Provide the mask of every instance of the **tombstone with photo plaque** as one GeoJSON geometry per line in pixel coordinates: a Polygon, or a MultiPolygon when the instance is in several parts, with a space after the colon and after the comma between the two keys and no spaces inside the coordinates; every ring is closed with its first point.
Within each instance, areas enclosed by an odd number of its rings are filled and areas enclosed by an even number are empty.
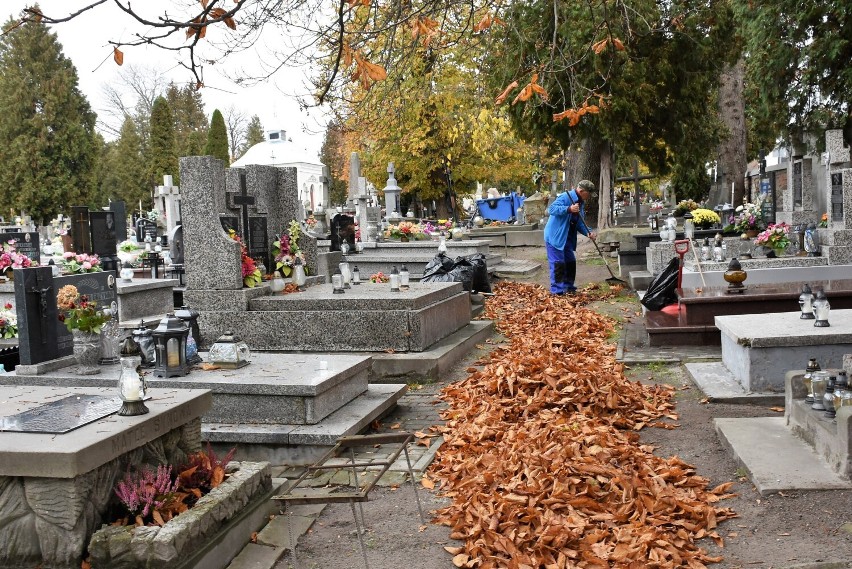
{"type": "Polygon", "coordinates": [[[3,242],[13,239],[15,240],[15,248],[18,253],[26,256],[32,261],[36,263],[40,263],[40,236],[38,232],[6,232],[10,235],[3,235],[3,242]]]}
{"type": "Polygon", "coordinates": [[[223,230],[227,233],[232,231],[239,236],[239,217],[232,215],[220,215],[219,217],[223,230]]]}

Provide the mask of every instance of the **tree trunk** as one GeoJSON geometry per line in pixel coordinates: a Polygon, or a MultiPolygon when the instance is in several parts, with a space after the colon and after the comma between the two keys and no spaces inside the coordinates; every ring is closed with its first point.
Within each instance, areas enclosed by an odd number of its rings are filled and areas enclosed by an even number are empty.
{"type": "Polygon", "coordinates": [[[735,65],[725,67],[720,74],[719,85],[719,112],[721,120],[728,130],[728,136],[723,138],[718,150],[719,166],[724,176],[721,197],[722,201],[726,202],[731,199],[731,185],[734,184],[733,203],[734,207],[742,203],[745,188],[744,177],[747,167],[746,134],[744,103],[744,62],[741,58],[735,65]]]}
{"type": "Polygon", "coordinates": [[[612,219],[612,190],[613,170],[611,144],[605,143],[601,145],[600,162],[600,170],[598,199],[597,230],[609,228],[613,226],[612,219]]]}
{"type": "Polygon", "coordinates": [[[599,203],[603,196],[603,192],[599,182],[602,174],[601,154],[606,143],[598,139],[585,138],[571,145],[564,153],[565,163],[565,188],[575,188],[578,182],[584,179],[593,181],[599,191],[598,196],[590,199],[586,206],[586,215],[588,220],[599,219],[599,203]]]}

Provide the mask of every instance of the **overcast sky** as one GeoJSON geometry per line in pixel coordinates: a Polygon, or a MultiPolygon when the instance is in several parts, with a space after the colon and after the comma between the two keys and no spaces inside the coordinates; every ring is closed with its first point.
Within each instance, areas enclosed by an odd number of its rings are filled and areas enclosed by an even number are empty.
{"type": "MultiPolygon", "coordinates": [[[[270,80],[252,87],[241,87],[228,77],[244,69],[258,69],[257,62],[266,56],[254,51],[229,58],[222,63],[204,68],[204,86],[201,91],[208,118],[216,107],[223,112],[232,104],[248,116],[258,114],[265,129],[283,128],[296,145],[316,154],[321,148],[326,118],[318,108],[300,111],[296,96],[306,94],[304,72],[297,70],[281,70],[270,80]]],[[[103,85],[117,82],[119,68],[112,59],[112,47],[107,40],[129,40],[135,33],[144,32],[110,2],[103,5],[82,15],[70,22],[51,26],[63,47],[64,54],[75,64],[80,81],[80,87],[97,113],[104,108],[103,85]]],[[[177,83],[182,84],[192,79],[188,71],[176,65],[176,55],[155,48],[129,47],[124,50],[124,66],[131,64],[155,69],[177,83]]],[[[45,14],[53,16],[64,15],[89,3],[83,0],[39,0],[39,4],[45,14]]],[[[1,0],[0,14],[5,22],[8,16],[17,17],[21,9],[32,4],[34,0],[1,0]]],[[[145,7],[146,13],[152,16],[178,3],[173,0],[142,0],[132,5],[145,7]]],[[[278,38],[262,37],[258,49],[278,38]]],[[[223,25],[207,33],[228,33],[223,25]]]]}

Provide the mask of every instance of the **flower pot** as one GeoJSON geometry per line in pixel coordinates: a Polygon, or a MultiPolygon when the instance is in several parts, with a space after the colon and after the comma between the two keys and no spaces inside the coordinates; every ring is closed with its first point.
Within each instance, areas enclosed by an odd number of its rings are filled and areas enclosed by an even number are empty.
{"type": "Polygon", "coordinates": [[[745,231],[745,235],[746,234],[748,238],[755,238],[759,234],[759,230],[749,230],[745,231]]]}
{"type": "Polygon", "coordinates": [[[403,242],[409,242],[409,238],[405,235],[403,235],[400,237],[400,241],[403,242]]]}
{"type": "Polygon", "coordinates": [[[86,332],[74,329],[72,333],[74,340],[73,351],[77,366],[76,375],[92,375],[100,373],[100,369],[98,363],[100,356],[100,335],[96,333],[86,332]]]}

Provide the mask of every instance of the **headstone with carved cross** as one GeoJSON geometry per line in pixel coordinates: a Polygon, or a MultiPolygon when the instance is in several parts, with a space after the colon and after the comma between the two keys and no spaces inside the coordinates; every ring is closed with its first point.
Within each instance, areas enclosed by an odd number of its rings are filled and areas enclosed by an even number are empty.
{"type": "Polygon", "coordinates": [[[73,227],[71,232],[74,252],[79,253],[91,253],[91,243],[89,219],[89,210],[87,206],[71,206],[72,215],[71,222],[73,227]]]}
{"type": "Polygon", "coordinates": [[[173,185],[173,177],[170,175],[163,175],[163,185],[157,186],[156,190],[158,198],[158,209],[161,210],[164,216],[166,225],[166,235],[171,235],[175,227],[180,224],[180,199],[181,201],[180,187],[173,185]]]}

